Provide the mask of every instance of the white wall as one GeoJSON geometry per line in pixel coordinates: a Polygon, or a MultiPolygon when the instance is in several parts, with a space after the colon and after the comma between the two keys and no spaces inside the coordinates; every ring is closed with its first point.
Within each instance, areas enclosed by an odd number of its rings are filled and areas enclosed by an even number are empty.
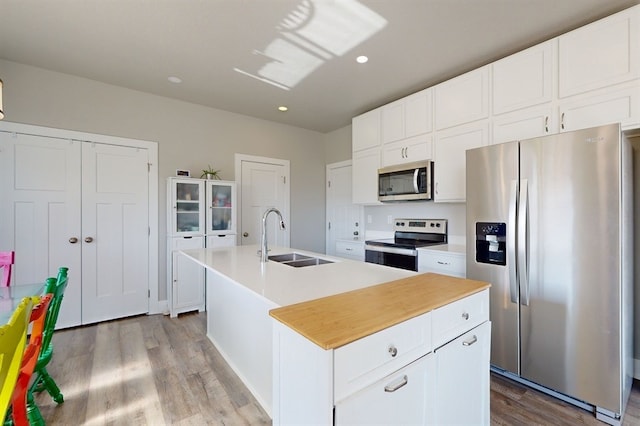
{"type": "Polygon", "coordinates": [[[221,178],[234,180],[234,153],[270,157],[291,160],[291,247],[324,252],[324,235],[325,199],[324,184],[325,164],[324,136],[319,133],[136,91],[7,61],[0,60],[0,77],[4,82],[5,121],[154,141],[158,143],[159,153],[159,287],[160,300],[166,299],[166,209],[165,178],[174,175],[177,168],[189,169],[197,177],[208,164],[221,171],[221,178]]]}

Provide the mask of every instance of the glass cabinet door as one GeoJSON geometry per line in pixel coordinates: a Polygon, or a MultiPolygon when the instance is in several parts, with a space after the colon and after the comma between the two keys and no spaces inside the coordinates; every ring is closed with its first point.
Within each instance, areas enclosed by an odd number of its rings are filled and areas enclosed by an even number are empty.
{"type": "Polygon", "coordinates": [[[173,202],[172,234],[204,234],[204,194],[202,181],[190,181],[186,180],[173,180],[172,184],[173,202]]]}
{"type": "Polygon", "coordinates": [[[235,232],[235,183],[222,181],[207,181],[207,201],[208,205],[207,220],[207,234],[222,234],[235,232]]]}

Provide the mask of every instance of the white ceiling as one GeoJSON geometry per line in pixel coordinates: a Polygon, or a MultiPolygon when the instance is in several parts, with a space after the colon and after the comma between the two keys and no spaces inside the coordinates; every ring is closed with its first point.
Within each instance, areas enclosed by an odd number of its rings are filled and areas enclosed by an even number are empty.
{"type": "Polygon", "coordinates": [[[354,116],[605,16],[639,3],[640,0],[55,0],[0,0],[0,58],[172,98],[327,133],[347,125],[354,116]],[[362,66],[354,62],[357,55],[369,55],[370,61],[362,66]],[[178,76],[184,81],[180,84],[168,83],[168,76],[178,76]],[[280,104],[290,108],[286,113],[276,111],[280,104]],[[292,68],[291,63],[301,64],[302,68],[292,68]]]}

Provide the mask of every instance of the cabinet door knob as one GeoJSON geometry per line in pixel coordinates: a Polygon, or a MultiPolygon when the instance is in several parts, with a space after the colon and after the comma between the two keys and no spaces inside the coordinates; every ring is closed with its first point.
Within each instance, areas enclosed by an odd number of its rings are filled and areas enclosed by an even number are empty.
{"type": "Polygon", "coordinates": [[[397,348],[395,346],[391,345],[388,349],[389,354],[393,357],[395,357],[397,354],[397,348]]]}
{"type": "Polygon", "coordinates": [[[468,320],[469,318],[469,313],[465,312],[462,315],[462,317],[463,319],[468,320]]]}
{"type": "Polygon", "coordinates": [[[89,243],[93,242],[93,238],[91,237],[87,237],[83,240],[87,243],[89,243]]]}
{"type": "Polygon", "coordinates": [[[249,235],[249,233],[248,232],[244,232],[243,235],[243,237],[248,237],[249,235]]]}
{"type": "Polygon", "coordinates": [[[74,244],[78,242],[78,238],[76,237],[72,237],[68,239],[69,243],[74,244]]]}

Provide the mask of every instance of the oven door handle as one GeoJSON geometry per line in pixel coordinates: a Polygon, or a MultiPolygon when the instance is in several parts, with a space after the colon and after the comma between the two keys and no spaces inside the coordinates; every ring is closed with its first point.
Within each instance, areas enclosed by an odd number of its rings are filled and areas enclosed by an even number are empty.
{"type": "Polygon", "coordinates": [[[411,256],[417,256],[417,250],[402,248],[383,246],[366,245],[365,246],[365,251],[371,251],[396,254],[411,256]]]}

